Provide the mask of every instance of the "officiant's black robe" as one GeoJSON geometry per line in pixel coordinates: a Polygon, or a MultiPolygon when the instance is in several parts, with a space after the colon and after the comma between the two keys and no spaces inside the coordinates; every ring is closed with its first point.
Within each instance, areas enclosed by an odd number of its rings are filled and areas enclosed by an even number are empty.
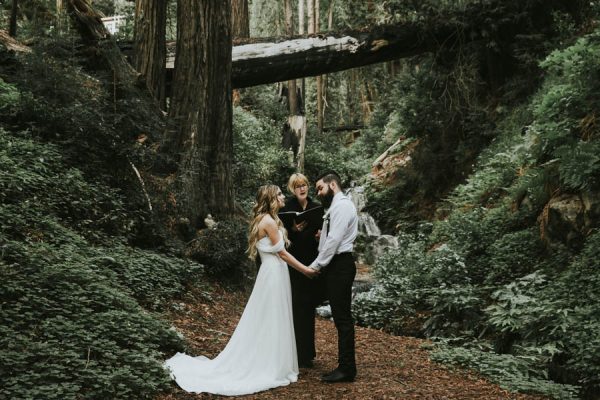
{"type": "MultiPolygon", "coordinates": [[[[310,279],[288,265],[290,276],[292,295],[292,302],[294,326],[299,364],[302,364],[312,360],[316,356],[315,345],[315,308],[322,297],[323,285],[319,278],[310,279]]],[[[293,256],[305,265],[309,265],[318,255],[318,241],[315,237],[316,232],[320,229],[322,224],[306,227],[302,232],[295,232],[292,228],[292,222],[285,225],[291,244],[288,250],[293,256]]],[[[296,197],[286,198],[286,205],[279,212],[294,211],[299,212],[321,206],[309,198],[306,208],[302,209],[296,197]]],[[[317,220],[321,221],[325,210],[321,208],[315,212],[321,215],[317,220]]]]}

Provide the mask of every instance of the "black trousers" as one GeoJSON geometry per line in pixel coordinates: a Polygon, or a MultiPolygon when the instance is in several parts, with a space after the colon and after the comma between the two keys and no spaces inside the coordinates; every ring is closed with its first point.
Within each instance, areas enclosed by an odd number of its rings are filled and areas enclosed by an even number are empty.
{"type": "Polygon", "coordinates": [[[292,305],[294,329],[298,359],[299,363],[305,363],[314,359],[316,355],[315,342],[315,312],[317,292],[317,282],[308,278],[289,266],[292,297],[292,305]]]}
{"type": "Polygon", "coordinates": [[[329,301],[335,326],[338,334],[338,368],[348,375],[356,376],[355,348],[355,338],[354,323],[351,312],[351,307],[352,287],[356,273],[356,268],[354,258],[351,252],[335,255],[329,265],[322,270],[322,277],[324,280],[326,297],[329,301]]]}

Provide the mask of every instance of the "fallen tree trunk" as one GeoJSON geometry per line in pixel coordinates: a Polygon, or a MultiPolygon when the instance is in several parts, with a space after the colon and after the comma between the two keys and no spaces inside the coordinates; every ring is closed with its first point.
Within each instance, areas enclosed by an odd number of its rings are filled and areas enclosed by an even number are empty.
{"type": "MultiPolygon", "coordinates": [[[[372,27],[367,31],[350,31],[339,33],[324,33],[316,35],[286,38],[237,39],[232,50],[232,88],[240,88],[335,72],[412,56],[445,48],[452,49],[470,42],[481,40],[490,41],[490,35],[503,35],[505,42],[531,28],[528,18],[542,10],[562,10],[577,15],[578,9],[574,4],[585,3],[580,0],[534,0],[527,2],[507,2],[499,0],[486,5],[475,3],[463,10],[450,14],[434,15],[419,22],[409,22],[393,25],[383,25],[372,27]]],[[[174,62],[173,51],[166,61],[168,74],[172,73],[174,62]]]]}
{"type": "Polygon", "coordinates": [[[4,30],[0,30],[0,43],[5,46],[7,50],[22,53],[29,53],[33,50],[27,46],[21,43],[12,37],[4,30]]]}
{"type": "MultiPolygon", "coordinates": [[[[438,25],[434,31],[419,24],[378,26],[369,32],[354,31],[313,35],[309,37],[296,37],[288,40],[276,39],[248,39],[247,43],[234,45],[232,52],[232,87],[240,88],[316,75],[344,70],[424,53],[439,47],[439,43],[446,41],[454,36],[459,28],[456,24],[438,25]]],[[[174,65],[174,55],[167,57],[167,69],[172,69],[174,65]]]]}
{"type": "Polygon", "coordinates": [[[82,38],[88,45],[92,45],[97,47],[104,58],[109,64],[114,74],[116,81],[128,84],[132,83],[137,84],[142,80],[139,73],[131,66],[120,50],[112,36],[104,25],[101,19],[102,15],[95,10],[87,0],[68,0],[67,5],[70,16],[82,38]]]}

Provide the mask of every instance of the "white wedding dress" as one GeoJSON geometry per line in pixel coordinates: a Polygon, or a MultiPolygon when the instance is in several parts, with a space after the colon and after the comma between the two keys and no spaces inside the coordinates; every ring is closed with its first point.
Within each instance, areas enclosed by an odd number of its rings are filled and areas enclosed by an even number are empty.
{"type": "Polygon", "coordinates": [[[287,265],[276,253],[284,248],[283,238],[280,231],[280,241],[274,246],[267,236],[257,241],[257,249],[262,261],[252,292],[237,326],[224,350],[215,358],[211,360],[203,356],[193,357],[180,353],[165,362],[177,384],[186,391],[196,393],[205,392],[223,395],[240,395],[249,394],[288,384],[297,381],[298,367],[292,313],[290,280],[287,265]]]}

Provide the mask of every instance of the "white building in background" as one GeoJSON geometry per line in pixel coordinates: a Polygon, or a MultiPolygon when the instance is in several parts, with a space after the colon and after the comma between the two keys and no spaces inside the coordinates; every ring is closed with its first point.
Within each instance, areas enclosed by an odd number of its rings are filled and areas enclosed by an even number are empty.
{"type": "Polygon", "coordinates": [[[119,32],[119,28],[124,25],[126,24],[126,16],[120,15],[117,15],[113,16],[105,17],[101,19],[103,23],[107,29],[111,34],[112,35],[114,35],[119,32]]]}

